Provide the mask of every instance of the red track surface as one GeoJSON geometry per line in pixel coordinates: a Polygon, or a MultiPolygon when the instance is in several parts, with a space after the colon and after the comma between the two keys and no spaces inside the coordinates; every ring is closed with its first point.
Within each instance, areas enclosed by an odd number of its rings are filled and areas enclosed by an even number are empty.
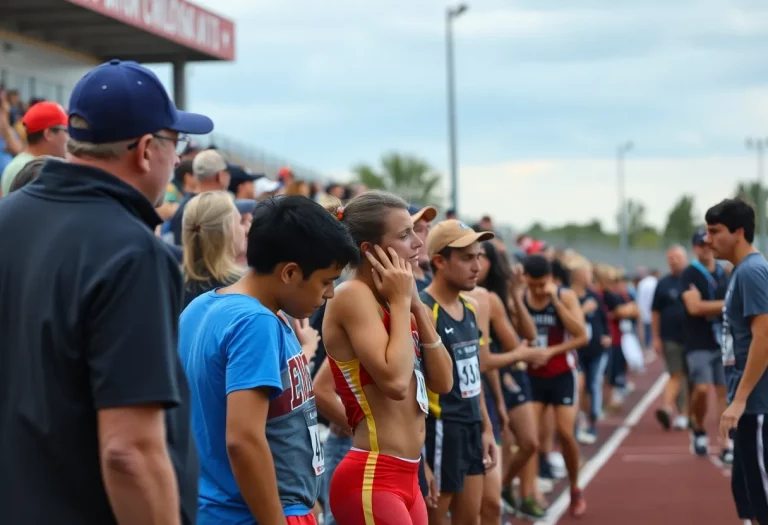
{"type": "MultiPolygon", "coordinates": [[[[739,525],[744,523],[737,518],[730,493],[730,472],[718,466],[716,458],[697,458],[689,452],[689,432],[663,432],[655,419],[654,412],[660,405],[660,398],[656,398],[615,452],[595,475],[584,491],[588,506],[587,514],[580,519],[571,518],[566,512],[557,525],[575,524],[602,525],[686,525],[690,524],[739,525]]],[[[600,426],[601,440],[595,445],[582,447],[585,463],[595,456],[614,432],[623,426],[625,417],[645,394],[663,371],[663,364],[658,360],[649,366],[645,375],[633,378],[638,390],[625,401],[623,413],[609,416],[600,426]]],[[[716,437],[716,419],[712,411],[709,419],[710,437],[710,450],[713,455],[719,453],[716,437]]],[[[561,481],[549,496],[552,503],[568,487],[561,481]]],[[[532,523],[517,519],[504,518],[503,523],[519,525],[532,523]]]]}

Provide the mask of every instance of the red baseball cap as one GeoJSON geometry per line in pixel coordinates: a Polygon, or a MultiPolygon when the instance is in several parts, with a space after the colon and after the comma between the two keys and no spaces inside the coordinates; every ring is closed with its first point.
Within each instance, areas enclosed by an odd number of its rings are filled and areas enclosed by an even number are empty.
{"type": "Polygon", "coordinates": [[[54,102],[48,101],[43,101],[31,106],[22,119],[22,121],[26,129],[27,133],[36,133],[55,126],[68,126],[68,117],[62,106],[54,102]]]}
{"type": "Polygon", "coordinates": [[[291,169],[287,167],[284,167],[279,170],[278,174],[278,178],[282,179],[288,177],[293,176],[293,173],[291,169]]]}

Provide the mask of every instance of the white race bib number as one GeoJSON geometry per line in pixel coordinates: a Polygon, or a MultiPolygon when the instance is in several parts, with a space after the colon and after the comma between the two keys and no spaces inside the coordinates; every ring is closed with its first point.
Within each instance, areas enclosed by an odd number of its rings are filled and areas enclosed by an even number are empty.
{"type": "Polygon", "coordinates": [[[588,323],[585,324],[588,341],[588,342],[592,340],[593,331],[592,329],[592,325],[588,323]]]}
{"type": "Polygon", "coordinates": [[[731,366],[735,365],[735,357],[733,345],[733,338],[730,330],[724,329],[722,335],[722,357],[724,366],[731,366]]]}
{"type": "Polygon", "coordinates": [[[628,333],[632,331],[632,323],[629,319],[625,319],[620,321],[619,326],[621,332],[624,333],[628,333]]]}
{"type": "Polygon", "coordinates": [[[476,354],[472,356],[464,359],[460,359],[456,361],[456,365],[459,377],[460,389],[462,398],[470,398],[479,395],[481,391],[481,382],[478,358],[476,354]]]}
{"type": "Polygon", "coordinates": [[[323,444],[320,439],[317,421],[317,412],[316,408],[312,408],[305,411],[305,418],[307,422],[307,426],[309,433],[313,452],[312,461],[312,466],[316,476],[321,476],[324,472],[324,455],[323,444]]]}
{"type": "Polygon", "coordinates": [[[420,408],[424,414],[428,414],[429,408],[428,397],[424,377],[420,369],[416,368],[414,371],[416,377],[417,383],[417,389],[416,396],[417,402],[420,408]]]}
{"type": "Polygon", "coordinates": [[[548,346],[548,334],[537,334],[536,345],[538,347],[542,349],[546,349],[548,346]]]}

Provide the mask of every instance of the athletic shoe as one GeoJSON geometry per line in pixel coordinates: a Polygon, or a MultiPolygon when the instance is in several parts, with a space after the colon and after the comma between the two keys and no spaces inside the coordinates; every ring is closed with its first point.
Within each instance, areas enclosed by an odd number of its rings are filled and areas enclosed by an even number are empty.
{"type": "Polygon", "coordinates": [[[539,492],[543,494],[548,494],[552,492],[554,487],[554,482],[551,478],[547,478],[537,477],[537,487],[539,492]]]}
{"type": "Polygon", "coordinates": [[[594,444],[597,440],[597,432],[595,428],[584,429],[580,430],[576,437],[578,442],[585,445],[589,445],[594,444]]]}
{"type": "Polygon", "coordinates": [[[670,414],[666,409],[661,408],[656,410],[655,415],[657,420],[664,430],[669,431],[671,428],[672,423],[671,419],[670,414]]]}
{"type": "Polygon", "coordinates": [[[691,435],[691,449],[694,454],[700,457],[706,457],[708,454],[708,437],[704,431],[694,431],[691,435]]]}
{"type": "Polygon", "coordinates": [[[721,452],[720,457],[720,461],[725,465],[732,465],[733,463],[733,450],[730,448],[724,448],[721,452]]]}
{"type": "Polygon", "coordinates": [[[692,430],[692,421],[687,417],[683,415],[678,415],[675,419],[672,427],[676,430],[685,430],[689,429],[692,430]]]}
{"type": "Polygon", "coordinates": [[[534,520],[541,519],[546,517],[546,511],[542,507],[541,508],[533,498],[523,498],[517,512],[517,516],[524,519],[534,520]]]}
{"type": "Polygon", "coordinates": [[[569,511],[570,509],[570,514],[574,517],[581,517],[586,511],[587,505],[582,493],[579,489],[575,491],[571,491],[571,497],[569,511]]]}
{"type": "Polygon", "coordinates": [[[501,495],[501,499],[502,507],[505,513],[513,515],[517,515],[517,505],[512,488],[513,487],[502,487],[501,495]]]}

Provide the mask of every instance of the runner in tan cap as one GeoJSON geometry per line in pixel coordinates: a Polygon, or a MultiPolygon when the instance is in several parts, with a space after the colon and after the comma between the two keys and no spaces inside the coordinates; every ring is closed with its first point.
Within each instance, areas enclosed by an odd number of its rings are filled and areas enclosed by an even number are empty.
{"type": "Polygon", "coordinates": [[[454,385],[450,393],[439,395],[430,391],[426,443],[427,461],[434,473],[440,494],[437,507],[429,510],[430,524],[443,524],[449,508],[451,512],[451,522],[455,525],[474,525],[480,512],[483,489],[483,474],[496,464],[497,451],[490,420],[487,413],[482,394],[479,358],[481,324],[487,325],[487,314],[482,320],[476,300],[461,294],[475,289],[480,269],[480,241],[491,240],[495,235],[490,232],[476,232],[458,220],[448,220],[436,224],[427,237],[427,251],[434,276],[432,282],[421,294],[422,301],[431,309],[437,331],[450,355],[454,366],[454,385]]]}

